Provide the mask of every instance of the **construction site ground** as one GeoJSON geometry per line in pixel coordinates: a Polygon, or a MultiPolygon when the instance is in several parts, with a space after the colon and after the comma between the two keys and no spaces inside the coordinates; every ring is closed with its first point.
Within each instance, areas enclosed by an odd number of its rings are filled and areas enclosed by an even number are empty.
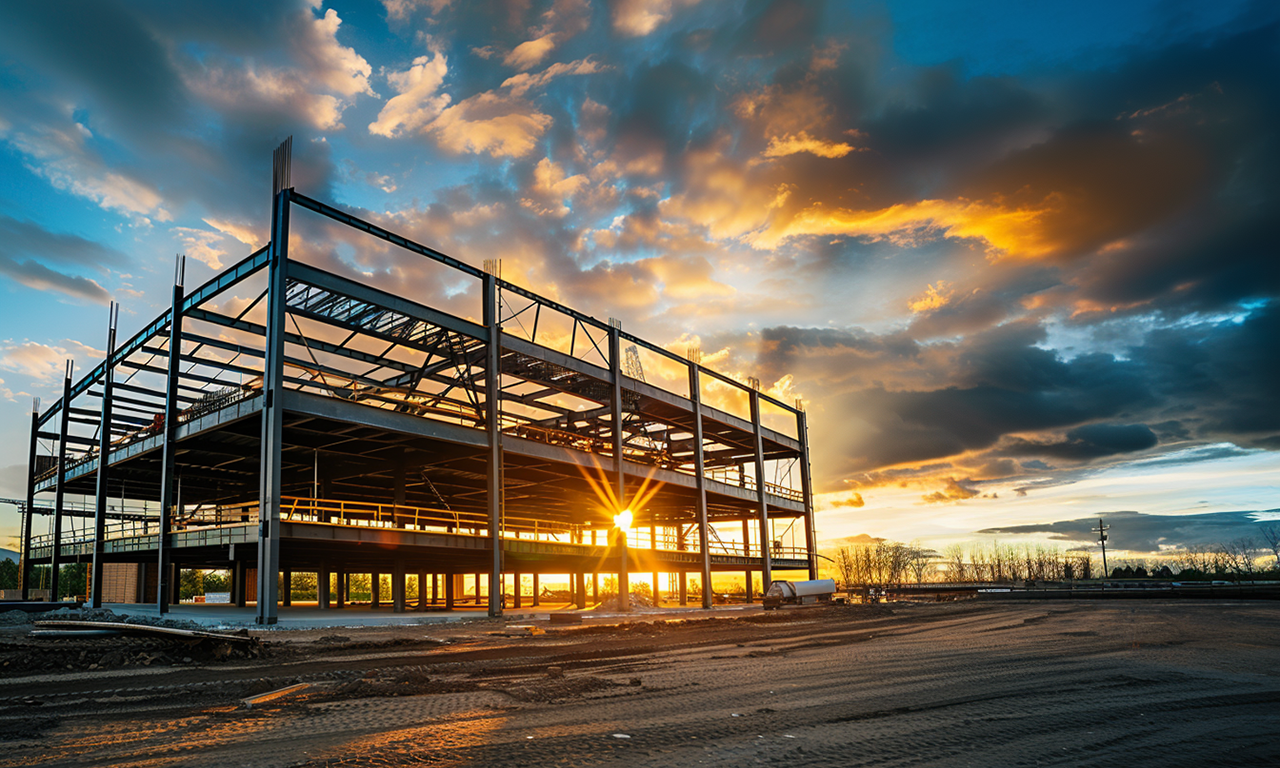
{"type": "Polygon", "coordinates": [[[257,631],[224,640],[135,636],[42,636],[25,622],[0,629],[0,765],[227,766],[626,766],[1093,765],[1150,766],[1275,764],[1280,717],[1280,603],[1146,600],[1041,604],[968,602],[726,610],[588,616],[580,626],[552,625],[545,616],[436,623],[257,631]]]}

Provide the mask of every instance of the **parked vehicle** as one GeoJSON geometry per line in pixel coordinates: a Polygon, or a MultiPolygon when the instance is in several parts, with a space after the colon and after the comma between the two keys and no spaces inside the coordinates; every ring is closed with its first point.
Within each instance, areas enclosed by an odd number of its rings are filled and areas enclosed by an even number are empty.
{"type": "Polygon", "coordinates": [[[834,579],[821,579],[805,581],[773,581],[763,599],[764,610],[776,609],[783,605],[801,605],[831,602],[836,589],[834,579]]]}

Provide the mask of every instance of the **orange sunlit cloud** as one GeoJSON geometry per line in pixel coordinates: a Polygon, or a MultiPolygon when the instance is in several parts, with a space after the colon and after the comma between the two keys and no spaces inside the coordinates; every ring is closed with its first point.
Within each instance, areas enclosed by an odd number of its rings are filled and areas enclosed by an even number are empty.
{"type": "Polygon", "coordinates": [[[751,239],[752,244],[759,248],[775,248],[788,238],[811,235],[864,237],[906,244],[912,243],[921,231],[936,231],[948,237],[976,239],[986,242],[992,250],[992,257],[1010,256],[1024,258],[1036,258],[1056,253],[1061,244],[1050,239],[1041,226],[1044,217],[1055,210],[1059,201],[1052,195],[1036,208],[1009,208],[1002,205],[958,199],[953,201],[933,200],[896,204],[884,209],[863,211],[813,206],[801,211],[784,223],[772,226],[751,239]]]}

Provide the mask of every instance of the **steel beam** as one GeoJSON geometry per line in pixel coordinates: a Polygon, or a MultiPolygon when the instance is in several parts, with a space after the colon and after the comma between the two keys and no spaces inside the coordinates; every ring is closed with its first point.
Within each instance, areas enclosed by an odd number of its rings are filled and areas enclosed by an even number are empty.
{"type": "MultiPolygon", "coordinates": [[[[706,493],[706,479],[704,474],[703,443],[699,366],[689,363],[689,388],[692,405],[693,419],[696,500],[699,541],[702,558],[702,606],[708,609],[712,607],[711,582],[711,564],[709,548],[709,526],[706,493]]],[[[684,581],[682,577],[682,592],[684,588],[684,581]]]]}
{"type": "Polygon", "coordinates": [[[102,584],[108,492],[107,480],[110,450],[114,381],[114,367],[110,364],[115,350],[118,305],[112,302],[109,312],[109,322],[106,352],[106,363],[103,367],[103,388],[101,396],[101,413],[99,455],[96,478],[93,557],[90,584],[90,605],[94,608],[102,608],[102,584]]]}
{"type": "MultiPolygon", "coordinates": [[[[755,450],[754,463],[755,467],[759,515],[759,535],[761,554],[762,593],[767,592],[772,579],[772,568],[770,547],[771,539],[768,514],[768,504],[764,476],[764,460],[760,402],[760,393],[752,388],[750,395],[750,407],[754,436],[754,446],[755,450]]],[[[748,584],[748,594],[750,594],[750,584],[748,584]]]]}

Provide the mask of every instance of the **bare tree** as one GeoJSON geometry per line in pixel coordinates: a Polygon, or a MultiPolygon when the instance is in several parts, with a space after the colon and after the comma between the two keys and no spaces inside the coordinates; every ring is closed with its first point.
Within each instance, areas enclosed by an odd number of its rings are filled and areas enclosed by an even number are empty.
{"type": "Polygon", "coordinates": [[[855,583],[854,578],[856,567],[854,555],[850,547],[845,546],[836,551],[835,564],[841,584],[846,589],[851,588],[855,583]]]}
{"type": "Polygon", "coordinates": [[[1255,573],[1255,561],[1260,548],[1257,541],[1251,537],[1242,537],[1242,538],[1220,545],[1219,552],[1226,570],[1242,578],[1252,578],[1255,573]]]}
{"type": "Polygon", "coordinates": [[[923,583],[927,574],[931,574],[934,569],[934,560],[938,556],[936,552],[921,547],[918,541],[913,541],[907,550],[907,566],[914,577],[916,585],[923,583]]]}
{"type": "Polygon", "coordinates": [[[947,580],[953,582],[963,582],[967,580],[967,574],[968,570],[964,554],[964,544],[956,543],[947,546],[944,550],[943,556],[947,566],[947,580]]]}
{"type": "Polygon", "coordinates": [[[1273,555],[1274,560],[1273,567],[1280,570],[1280,525],[1272,523],[1268,523],[1259,525],[1259,531],[1261,538],[1273,555]]]}

